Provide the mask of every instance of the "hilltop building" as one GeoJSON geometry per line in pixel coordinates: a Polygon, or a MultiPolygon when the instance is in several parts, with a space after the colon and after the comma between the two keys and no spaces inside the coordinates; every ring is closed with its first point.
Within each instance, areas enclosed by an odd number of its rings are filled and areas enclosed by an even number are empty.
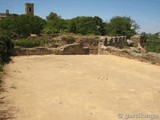
{"type": "Polygon", "coordinates": [[[6,9],[6,13],[0,13],[0,20],[1,20],[6,17],[10,16],[14,16],[16,14],[10,14],[8,9],[7,11],[6,9]]]}
{"type": "Polygon", "coordinates": [[[34,15],[34,4],[32,3],[25,3],[25,14],[30,15],[34,15]]]}
{"type": "MultiPolygon", "coordinates": [[[[25,14],[30,15],[34,15],[34,4],[32,3],[25,3],[25,14]]],[[[4,13],[0,13],[0,20],[1,20],[9,16],[15,16],[18,14],[12,14],[8,11],[10,10],[6,10],[6,12],[4,13]]]]}

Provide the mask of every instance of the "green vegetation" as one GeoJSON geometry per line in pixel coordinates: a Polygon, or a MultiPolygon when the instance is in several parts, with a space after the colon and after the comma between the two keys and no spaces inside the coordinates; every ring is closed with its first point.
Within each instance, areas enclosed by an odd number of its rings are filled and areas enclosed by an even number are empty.
{"type": "Polygon", "coordinates": [[[136,34],[136,32],[139,28],[139,27],[136,22],[129,17],[119,17],[121,16],[114,17],[108,22],[104,22],[101,18],[97,16],[93,17],[78,16],[78,17],[66,20],[61,18],[57,13],[51,12],[46,18],[46,20],[43,19],[37,16],[27,15],[21,15],[12,17],[8,17],[0,21],[0,28],[10,31],[16,34],[20,37],[26,37],[30,35],[31,34],[38,34],[36,35],[43,34],[47,34],[51,35],[59,33],[72,33],[85,35],[89,34],[100,35],[122,36],[127,36],[128,38],[134,34],[136,34]]]}
{"type": "Polygon", "coordinates": [[[9,17],[8,17],[0,21],[0,28],[13,32],[17,33],[20,37],[26,37],[30,35],[31,34],[40,34],[41,30],[45,27],[46,21],[41,18],[37,16],[27,15],[19,15],[21,16],[9,17]]]}
{"type": "Polygon", "coordinates": [[[56,20],[61,19],[61,16],[57,15],[57,13],[53,12],[52,12],[46,17],[47,21],[52,21],[56,20]]]}
{"type": "Polygon", "coordinates": [[[160,33],[155,33],[157,34],[145,34],[145,36],[144,36],[147,40],[145,44],[145,48],[147,51],[148,52],[153,52],[160,53],[160,33]]]}
{"type": "Polygon", "coordinates": [[[145,47],[145,48],[147,51],[148,52],[153,52],[160,53],[160,41],[147,41],[145,47]]]}
{"type": "Polygon", "coordinates": [[[67,24],[65,20],[61,19],[58,19],[54,20],[53,21],[51,20],[47,21],[47,23],[45,27],[42,31],[43,34],[52,34],[65,32],[67,28],[67,24]]]}
{"type": "Polygon", "coordinates": [[[0,63],[0,73],[3,71],[2,66],[0,63]]]}
{"type": "Polygon", "coordinates": [[[138,29],[139,29],[139,25],[133,20],[129,17],[119,17],[121,16],[114,17],[108,22],[104,22],[100,17],[94,16],[96,17],[92,17],[78,16],[78,17],[66,20],[62,19],[60,16],[53,12],[51,12],[47,18],[47,23],[45,27],[42,31],[42,33],[48,34],[61,33],[66,33],[66,32],[70,33],[86,35],[88,34],[101,35],[121,36],[127,36],[129,39],[132,35],[136,34],[138,29]]]}
{"type": "Polygon", "coordinates": [[[15,46],[17,46],[27,48],[31,48],[41,46],[45,46],[52,42],[52,43],[55,42],[50,40],[44,39],[34,39],[36,40],[30,39],[19,39],[14,41],[15,46]]]}
{"type": "Polygon", "coordinates": [[[85,35],[88,34],[103,35],[105,34],[105,28],[104,30],[105,24],[102,20],[102,19],[96,16],[97,17],[77,17],[72,19],[68,21],[68,32],[71,32],[72,33],[85,35]]]}
{"type": "Polygon", "coordinates": [[[108,35],[115,36],[127,36],[129,38],[133,35],[137,33],[135,32],[139,29],[139,25],[133,20],[129,17],[122,17],[116,16],[118,17],[114,17],[110,20],[111,21],[107,23],[105,27],[106,30],[108,35]]]}
{"type": "Polygon", "coordinates": [[[65,41],[66,41],[67,44],[71,44],[75,42],[76,40],[76,38],[72,36],[62,36],[62,40],[65,41]]]}
{"type": "MultiPolygon", "coordinates": [[[[139,26],[134,20],[129,17],[122,17],[118,16],[111,18],[108,22],[104,22],[101,18],[97,16],[91,17],[83,16],[79,16],[71,19],[67,19],[67,20],[61,18],[61,16],[56,13],[52,12],[46,17],[46,20],[41,18],[37,16],[27,15],[16,15],[13,17],[8,17],[2,20],[0,20],[0,28],[8,32],[6,32],[0,33],[0,62],[2,63],[8,59],[9,53],[9,49],[13,47],[13,43],[11,42],[11,38],[17,39],[18,37],[18,40],[14,40],[15,45],[18,46],[22,47],[29,48],[40,46],[45,46],[49,44],[54,42],[55,41],[44,39],[35,39],[37,40],[26,39],[30,34],[34,34],[41,35],[39,34],[52,35],[57,35],[67,33],[71,33],[85,35],[99,35],[120,36],[127,36],[127,38],[129,38],[133,35],[137,33],[139,26]]],[[[160,39],[159,37],[159,33],[155,34],[142,34],[141,45],[145,47],[147,51],[155,52],[159,52],[159,43],[160,39]],[[147,43],[145,44],[144,45],[146,39],[148,39],[147,43]]],[[[62,36],[62,40],[69,44],[75,42],[75,38],[71,36],[62,36]]]]}
{"type": "Polygon", "coordinates": [[[11,36],[9,36],[9,33],[3,30],[0,30],[0,71],[2,71],[2,67],[4,63],[9,61],[10,59],[9,60],[10,54],[10,50],[14,47],[13,43],[11,39],[11,36]]]}

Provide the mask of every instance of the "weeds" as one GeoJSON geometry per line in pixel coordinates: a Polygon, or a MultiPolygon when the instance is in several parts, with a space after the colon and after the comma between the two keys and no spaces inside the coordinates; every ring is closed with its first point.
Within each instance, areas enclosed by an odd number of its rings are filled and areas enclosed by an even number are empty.
{"type": "Polygon", "coordinates": [[[15,46],[17,46],[27,48],[31,48],[41,46],[46,46],[50,44],[54,44],[54,41],[53,40],[41,39],[18,39],[20,40],[15,40],[14,42],[15,46]]]}
{"type": "Polygon", "coordinates": [[[70,36],[62,36],[62,40],[65,41],[66,41],[67,44],[71,44],[75,42],[76,40],[74,37],[70,36]]]}
{"type": "Polygon", "coordinates": [[[160,41],[147,41],[145,45],[145,50],[146,48],[147,52],[153,52],[160,53],[160,41]]]}

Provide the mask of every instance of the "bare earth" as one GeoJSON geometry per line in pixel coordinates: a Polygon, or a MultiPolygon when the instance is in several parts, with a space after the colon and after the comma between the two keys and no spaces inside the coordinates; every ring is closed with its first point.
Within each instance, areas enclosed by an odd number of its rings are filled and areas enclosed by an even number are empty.
{"type": "Polygon", "coordinates": [[[13,57],[13,61],[9,64],[5,66],[5,70],[6,74],[3,79],[5,81],[6,87],[7,92],[3,94],[8,102],[8,106],[15,108],[16,112],[15,113],[16,120],[118,120],[117,115],[120,113],[124,115],[123,118],[126,118],[125,114],[136,114],[140,113],[147,114],[160,114],[160,67],[146,63],[110,55],[100,56],[95,56],[91,55],[87,56],[63,56],[47,55],[45,56],[13,57]]]}

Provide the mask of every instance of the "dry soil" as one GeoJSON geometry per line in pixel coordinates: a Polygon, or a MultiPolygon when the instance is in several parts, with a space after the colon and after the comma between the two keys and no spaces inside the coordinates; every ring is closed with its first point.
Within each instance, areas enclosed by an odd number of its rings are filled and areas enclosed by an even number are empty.
{"type": "Polygon", "coordinates": [[[15,109],[15,115],[16,120],[119,120],[118,114],[122,114],[119,117],[124,119],[129,114],[160,114],[160,66],[157,66],[125,58],[110,55],[98,56],[91,55],[87,56],[63,56],[48,55],[44,56],[29,56],[13,57],[11,63],[5,66],[5,74],[3,78],[5,85],[6,92],[0,96],[5,96],[8,106],[15,109]]]}

